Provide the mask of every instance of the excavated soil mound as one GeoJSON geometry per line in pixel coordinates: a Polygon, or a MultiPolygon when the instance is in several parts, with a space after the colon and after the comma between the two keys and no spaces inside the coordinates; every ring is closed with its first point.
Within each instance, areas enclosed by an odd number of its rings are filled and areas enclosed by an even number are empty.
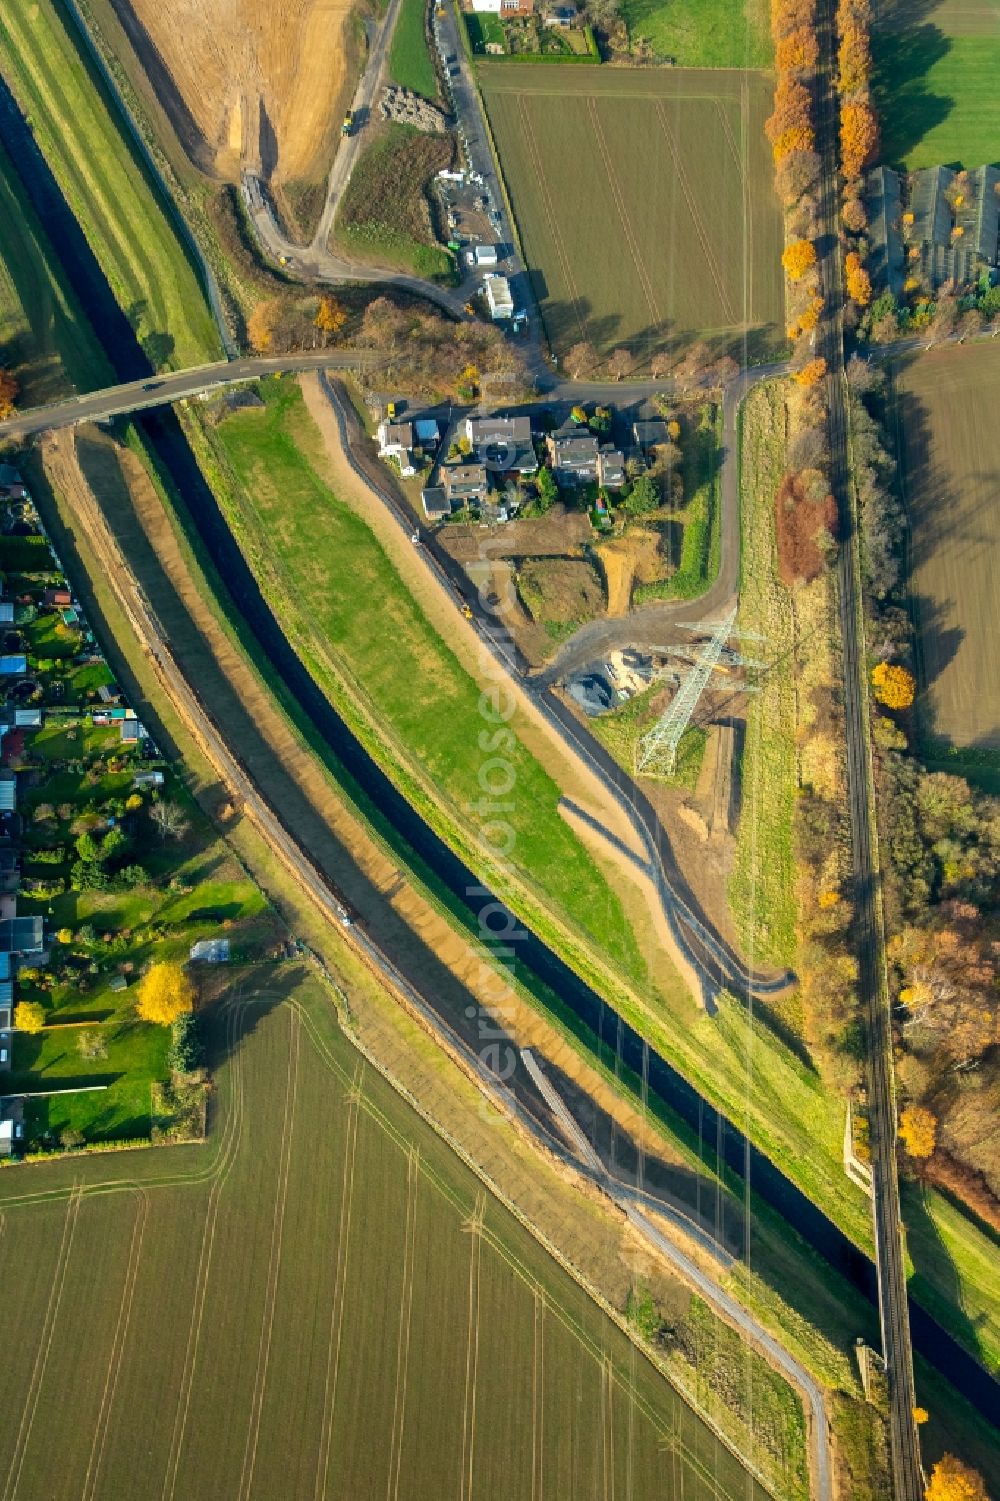
{"type": "Polygon", "coordinates": [[[189,156],[201,170],[235,181],[244,165],[287,182],[313,178],[323,170],[339,120],[339,93],[345,76],[346,26],[353,0],[169,0],[112,0],[114,9],[189,156]]]}

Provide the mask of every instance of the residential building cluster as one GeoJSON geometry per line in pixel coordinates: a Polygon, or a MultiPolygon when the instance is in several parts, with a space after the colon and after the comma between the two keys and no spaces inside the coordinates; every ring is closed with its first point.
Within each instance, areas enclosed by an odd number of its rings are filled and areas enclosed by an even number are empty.
{"type": "Polygon", "coordinates": [[[875,285],[900,297],[911,278],[933,293],[949,282],[960,288],[972,285],[985,274],[995,281],[1000,261],[1000,170],[988,165],[965,173],[940,165],[904,175],[882,166],[870,173],[866,183],[866,204],[869,221],[869,268],[875,285]]]}

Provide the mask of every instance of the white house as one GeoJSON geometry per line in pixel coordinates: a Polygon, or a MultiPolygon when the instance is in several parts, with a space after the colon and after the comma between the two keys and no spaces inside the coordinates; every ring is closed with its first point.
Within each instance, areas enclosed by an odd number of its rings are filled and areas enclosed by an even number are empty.
{"type": "Polygon", "coordinates": [[[498,275],[489,275],[484,278],[484,290],[491,316],[494,321],[502,321],[512,319],[514,310],[508,278],[498,275]]]}
{"type": "Polygon", "coordinates": [[[377,433],[379,448],[379,456],[385,458],[392,457],[398,462],[400,474],[404,477],[411,477],[416,472],[411,453],[414,443],[413,423],[391,423],[384,420],[378,424],[377,433]]]}

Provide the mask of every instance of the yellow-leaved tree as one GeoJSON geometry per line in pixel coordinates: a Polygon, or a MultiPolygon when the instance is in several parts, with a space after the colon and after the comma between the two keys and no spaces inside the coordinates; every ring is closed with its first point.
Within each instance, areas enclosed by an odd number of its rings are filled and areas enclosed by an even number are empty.
{"type": "Polygon", "coordinates": [[[259,302],[253,309],[247,321],[247,335],[252,348],[258,353],[265,353],[271,348],[274,331],[278,321],[279,307],[277,300],[269,299],[259,302]]]}
{"type": "Polygon", "coordinates": [[[811,241],[804,239],[791,241],[786,247],[782,256],[782,263],[790,280],[798,281],[816,264],[817,256],[815,246],[811,241]]]}
{"type": "Polygon", "coordinates": [[[347,311],[337,298],[331,295],[325,295],[321,298],[314,322],[316,327],[327,335],[335,335],[341,331],[346,324],[348,316],[347,311]]]}
{"type": "Polygon", "coordinates": [[[929,1483],[925,1490],[926,1501],[988,1501],[985,1483],[979,1474],[953,1455],[946,1453],[933,1469],[929,1483]]]}
{"type": "Polygon", "coordinates": [[[0,420],[5,420],[12,415],[20,390],[19,382],[9,370],[0,367],[0,420]]]}
{"type": "Polygon", "coordinates": [[[926,1159],[933,1155],[936,1145],[937,1119],[931,1110],[918,1106],[905,1108],[900,1117],[899,1134],[909,1156],[918,1159],[926,1159]]]}
{"type": "Polygon", "coordinates": [[[169,1025],[181,1015],[192,1010],[194,995],[194,988],[182,965],[172,961],[162,961],[153,965],[143,977],[139,984],[136,1005],[137,1014],[145,1021],[165,1025],[169,1025]]]}
{"type": "Polygon", "coordinates": [[[39,1002],[21,1001],[16,1005],[14,1015],[14,1023],[15,1029],[28,1033],[39,1033],[45,1025],[45,1009],[39,1002]]]}
{"type": "Polygon", "coordinates": [[[912,705],[915,694],[915,680],[912,674],[904,667],[883,662],[876,665],[872,672],[872,682],[876,698],[886,707],[896,710],[906,709],[912,705]]]}

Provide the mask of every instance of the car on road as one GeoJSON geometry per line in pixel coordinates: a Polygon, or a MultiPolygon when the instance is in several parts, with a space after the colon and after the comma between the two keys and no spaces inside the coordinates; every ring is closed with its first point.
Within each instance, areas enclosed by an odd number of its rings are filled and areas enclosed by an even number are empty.
{"type": "Polygon", "coordinates": [[[145,382],[142,387],[143,392],[150,392],[159,389],[163,384],[163,380],[155,380],[153,381],[145,382]]]}

